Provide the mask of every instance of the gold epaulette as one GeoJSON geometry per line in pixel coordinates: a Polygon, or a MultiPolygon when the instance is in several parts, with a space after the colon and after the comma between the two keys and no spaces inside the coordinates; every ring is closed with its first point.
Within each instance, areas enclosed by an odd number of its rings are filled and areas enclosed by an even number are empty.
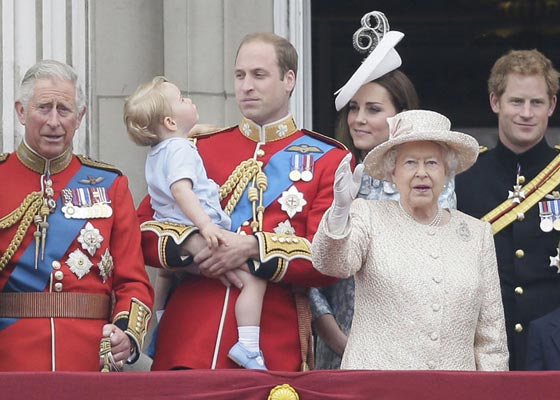
{"type": "Polygon", "coordinates": [[[559,151],[560,151],[560,144],[558,144],[554,146],[554,150],[555,149],[559,151]]]}
{"type": "Polygon", "coordinates": [[[0,153],[0,163],[2,163],[7,160],[10,154],[11,153],[0,153]]]}
{"type": "Polygon", "coordinates": [[[308,135],[309,135],[323,141],[333,145],[336,147],[346,150],[348,150],[348,148],[342,143],[335,139],[322,134],[317,132],[305,129],[301,129],[301,131],[308,135]]]}
{"type": "Polygon", "coordinates": [[[97,168],[111,171],[116,173],[119,175],[123,175],[122,171],[116,167],[110,164],[95,160],[92,159],[88,156],[80,154],[78,154],[77,157],[82,164],[85,165],[95,168],[97,168]]]}
{"type": "Polygon", "coordinates": [[[292,235],[280,234],[268,232],[259,232],[254,233],[257,239],[259,244],[260,262],[267,262],[274,258],[281,258],[287,261],[290,261],[294,259],[305,259],[311,261],[310,242],[305,238],[292,235]]]}
{"type": "Polygon", "coordinates": [[[479,148],[479,155],[488,152],[489,148],[486,146],[480,145],[479,148]]]}
{"type": "Polygon", "coordinates": [[[150,309],[142,302],[136,298],[132,298],[129,312],[121,312],[114,318],[113,323],[114,325],[119,319],[128,318],[128,324],[125,332],[134,340],[139,351],[142,349],[145,336],[147,332],[150,319],[152,314],[150,309]]]}

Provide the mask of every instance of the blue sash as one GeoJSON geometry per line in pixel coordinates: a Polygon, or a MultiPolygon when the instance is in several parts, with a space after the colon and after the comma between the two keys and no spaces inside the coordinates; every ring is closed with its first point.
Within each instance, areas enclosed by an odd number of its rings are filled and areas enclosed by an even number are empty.
{"type": "MultiPolygon", "coordinates": [[[[38,263],[38,267],[35,271],[35,241],[31,242],[22,255],[4,287],[3,292],[43,292],[48,284],[52,268],[52,262],[62,258],[88,220],[66,219],[61,211],[62,205],[62,196],[58,197],[56,211],[48,217],[49,227],[47,233],[47,238],[44,259],[38,263]]],[[[68,183],[66,187],[73,188],[79,187],[79,180],[89,176],[104,177],[102,181],[95,186],[109,188],[117,177],[115,172],[89,167],[83,165],[68,183]]],[[[14,318],[0,318],[0,330],[4,329],[18,320],[14,318]]]]}
{"type": "MultiPolygon", "coordinates": [[[[313,153],[315,162],[329,151],[334,148],[334,146],[318,139],[308,136],[303,136],[287,145],[287,147],[273,155],[263,170],[267,177],[269,177],[267,190],[263,193],[263,206],[266,208],[286,190],[294,183],[289,179],[290,161],[292,153],[286,149],[295,146],[300,146],[305,143],[310,147],[315,147],[320,149],[321,153],[313,153]]],[[[252,205],[247,196],[248,186],[242,195],[240,200],[231,215],[232,225],[231,230],[235,231],[240,227],[242,223],[252,218],[252,205]]]]}

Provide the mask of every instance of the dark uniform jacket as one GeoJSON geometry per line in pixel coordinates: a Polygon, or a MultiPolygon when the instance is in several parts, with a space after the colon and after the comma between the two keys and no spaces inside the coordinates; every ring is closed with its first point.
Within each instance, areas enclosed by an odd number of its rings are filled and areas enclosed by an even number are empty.
{"type": "MultiPolygon", "coordinates": [[[[558,268],[551,265],[551,257],[557,256],[560,232],[554,229],[547,233],[540,229],[539,202],[515,221],[494,235],[501,283],[510,355],[510,370],[525,369],[528,327],[530,322],[560,307],[560,276],[558,268]]],[[[480,218],[506,200],[516,181],[518,171],[525,179],[524,185],[528,183],[552,161],[558,153],[543,140],[524,154],[514,154],[499,141],[494,149],[482,154],[472,168],[456,177],[457,208],[462,211],[475,217],[480,218]]]]}

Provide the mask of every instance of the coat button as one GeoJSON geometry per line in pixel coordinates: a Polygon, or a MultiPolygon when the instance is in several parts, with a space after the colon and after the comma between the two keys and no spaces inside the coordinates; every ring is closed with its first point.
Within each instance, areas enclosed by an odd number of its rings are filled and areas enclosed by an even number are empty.
{"type": "Polygon", "coordinates": [[[522,324],[518,323],[519,324],[515,324],[514,330],[516,331],[514,332],[521,333],[523,330],[524,329],[522,324]]]}
{"type": "Polygon", "coordinates": [[[438,333],[436,332],[432,332],[430,335],[430,339],[433,341],[437,341],[439,337],[438,333]]]}
{"type": "Polygon", "coordinates": [[[57,270],[61,268],[61,264],[60,262],[55,260],[55,261],[51,262],[53,263],[51,264],[53,269],[57,270]]]}
{"type": "Polygon", "coordinates": [[[60,281],[61,280],[64,278],[64,275],[62,271],[59,270],[54,273],[54,275],[55,279],[60,281]]]}
{"type": "Polygon", "coordinates": [[[257,156],[259,157],[263,157],[265,155],[265,151],[262,149],[258,149],[257,152],[257,156]]]}
{"type": "Polygon", "coordinates": [[[522,287],[516,287],[514,290],[517,295],[523,295],[524,291],[522,287]]]}
{"type": "Polygon", "coordinates": [[[515,251],[515,256],[520,259],[524,257],[525,254],[523,250],[521,249],[519,249],[515,251]]]}
{"type": "Polygon", "coordinates": [[[63,287],[62,283],[58,282],[54,284],[54,288],[56,292],[61,292],[63,288],[63,287]]]}

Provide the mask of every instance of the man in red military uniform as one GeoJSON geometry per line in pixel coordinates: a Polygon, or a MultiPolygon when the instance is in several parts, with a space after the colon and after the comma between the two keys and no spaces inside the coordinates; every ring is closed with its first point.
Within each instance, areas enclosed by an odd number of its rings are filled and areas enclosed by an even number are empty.
{"type": "Polygon", "coordinates": [[[15,106],[19,120],[25,127],[25,138],[14,153],[0,155],[0,177],[3,193],[0,207],[0,371],[99,371],[104,362],[119,370],[125,362],[134,362],[138,358],[150,316],[153,293],[145,269],[140,246],[141,237],[127,179],[114,167],[72,154],[72,140],[85,112],[84,95],[74,70],[66,64],[45,59],[31,67],[22,79],[21,92],[15,106]],[[105,345],[104,358],[100,360],[100,345],[103,338],[105,345]]]}
{"type": "Polygon", "coordinates": [[[198,137],[197,144],[209,177],[221,185],[222,206],[231,215],[233,232],[227,235],[228,246],[211,249],[200,243],[195,227],[185,227],[151,221],[153,213],[147,197],[139,207],[139,215],[142,222],[144,256],[148,264],[171,269],[187,265],[190,260],[183,261],[184,256],[192,254],[201,274],[191,274],[179,284],[169,299],[159,326],[152,370],[186,368],[233,368],[237,365],[227,358],[228,351],[237,340],[236,323],[234,311],[238,288],[224,286],[218,278],[229,277],[233,282],[235,269],[246,268],[255,275],[269,282],[264,299],[260,329],[260,344],[269,370],[297,371],[308,367],[311,354],[310,318],[305,287],[325,285],[333,281],[314,270],[311,264],[309,244],[324,212],[331,204],[333,197],[332,190],[335,170],[347,152],[338,142],[315,133],[297,129],[289,111],[289,99],[295,84],[297,69],[297,52],[287,40],[268,32],[246,35],[238,50],[235,67],[235,89],[237,102],[244,117],[238,126],[198,137]]]}

